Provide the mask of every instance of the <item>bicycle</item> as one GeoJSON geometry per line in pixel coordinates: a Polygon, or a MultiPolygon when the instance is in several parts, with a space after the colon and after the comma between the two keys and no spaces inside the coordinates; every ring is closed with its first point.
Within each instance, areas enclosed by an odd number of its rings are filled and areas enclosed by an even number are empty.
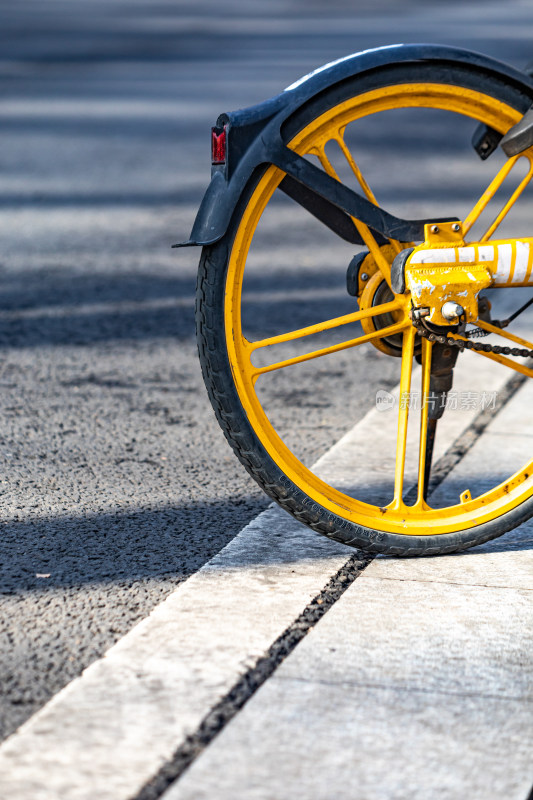
{"type": "MultiPolygon", "coordinates": [[[[197,215],[190,240],[175,246],[202,245],[196,305],[198,345],[205,383],[219,422],[237,457],[263,489],[287,511],[319,533],[370,552],[404,556],[452,553],[499,536],[533,516],[533,461],[529,461],[473,497],[468,486],[459,487],[454,499],[433,503],[435,484],[432,468],[438,420],[445,418],[457,368],[470,350],[467,373],[479,355],[495,370],[507,370],[518,379],[500,390],[508,395],[533,373],[528,361],[533,354],[533,344],[509,329],[533,299],[502,321],[491,317],[491,301],[500,289],[533,286],[533,237],[493,238],[518,203],[533,176],[533,82],[528,75],[477,53],[433,45],[400,45],[352,55],[320,68],[261,105],[220,116],[212,130],[212,178],[197,215]],[[324,381],[324,358],[356,358],[365,346],[371,372],[379,368],[391,378],[394,363],[400,367],[399,386],[383,396],[398,407],[394,456],[371,461],[375,472],[388,463],[392,472],[369,485],[340,486],[318,474],[297,451],[303,440],[292,426],[284,433],[276,428],[276,390],[293,370],[314,368],[324,381]],[[287,197],[325,233],[324,258],[338,246],[361,249],[342,266],[346,274],[345,296],[354,307],[325,319],[254,334],[253,292],[247,291],[248,274],[271,290],[282,279],[287,258],[298,262],[298,281],[318,244],[312,245],[306,257],[304,237],[297,235],[287,197]],[[433,214],[439,195],[457,191],[466,159],[463,132],[475,121],[471,152],[484,174],[466,179],[462,194],[473,193],[490,172],[489,180],[465,216],[433,214]],[[366,150],[375,154],[379,135],[386,140],[378,158],[368,159],[370,172],[393,194],[406,188],[428,212],[422,219],[407,219],[380,205],[361,164],[366,150]],[[401,182],[389,163],[400,131],[411,133],[425,170],[417,173],[416,164],[403,169],[401,182]],[[489,225],[474,237],[485,215],[524,162],[526,171],[489,225]],[[420,381],[417,442],[412,443],[414,373],[420,381]],[[453,166],[454,174],[431,175],[439,162],[453,166]],[[263,235],[266,246],[253,262],[253,246],[263,235]],[[342,328],[359,325],[356,335],[340,337],[342,328]],[[270,209],[274,209],[267,234],[260,232],[270,209]],[[461,146],[455,162],[447,149],[461,146]],[[320,346],[304,349],[317,336],[320,346]],[[281,238],[283,225],[288,235],[285,247],[281,238]],[[275,389],[263,388],[270,377],[275,389]],[[284,354],[271,360],[276,348],[284,354]]],[[[373,454],[383,429],[378,411],[371,408],[358,424],[373,454]]],[[[337,296],[315,264],[310,268],[309,286],[323,281],[322,299],[337,296]]],[[[365,394],[365,374],[355,365],[353,393],[365,394]]],[[[280,316],[285,297],[271,300],[273,322],[280,316]]],[[[404,147],[399,158],[412,161],[412,148],[404,147]]],[[[331,280],[340,273],[332,256],[331,280]]],[[[298,302],[288,321],[299,318],[298,302]]]]}

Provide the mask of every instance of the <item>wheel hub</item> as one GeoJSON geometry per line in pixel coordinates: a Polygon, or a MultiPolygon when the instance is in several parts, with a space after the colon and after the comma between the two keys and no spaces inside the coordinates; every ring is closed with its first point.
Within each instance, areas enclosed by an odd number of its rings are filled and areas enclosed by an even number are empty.
{"type": "MultiPolygon", "coordinates": [[[[379,269],[372,276],[368,281],[359,300],[359,306],[361,311],[387,303],[394,300],[394,295],[379,269]]],[[[404,312],[399,310],[373,317],[369,317],[360,321],[365,334],[372,333],[377,330],[385,328],[401,320],[404,312]]],[[[400,357],[402,353],[403,339],[401,333],[379,339],[374,339],[370,342],[377,349],[385,354],[400,357]]]]}

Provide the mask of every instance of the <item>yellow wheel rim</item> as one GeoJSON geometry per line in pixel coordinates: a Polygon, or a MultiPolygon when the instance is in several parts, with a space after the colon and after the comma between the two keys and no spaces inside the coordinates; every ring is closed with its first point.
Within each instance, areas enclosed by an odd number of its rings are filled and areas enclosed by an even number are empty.
{"type": "MultiPolygon", "coordinates": [[[[265,172],[252,194],[238,226],[229,258],[224,306],[226,346],[234,381],[242,407],[254,431],[271,458],[292,482],[315,502],[332,513],[356,524],[391,533],[420,535],[449,533],[479,525],[501,516],[529,498],[533,492],[533,460],[503,483],[474,499],[444,508],[432,509],[420,500],[413,506],[404,506],[400,491],[385,513],[382,508],[358,500],[325,483],[300,461],[279,436],[266,414],[255,391],[256,380],[265,371],[254,366],[251,357],[258,344],[249,342],[243,334],[241,316],[242,285],[247,257],[254,233],[265,208],[285,174],[273,166],[265,172]]],[[[325,144],[333,138],[339,139],[346,125],[367,115],[398,108],[423,107],[450,111],[479,120],[503,133],[520,119],[521,114],[508,105],[480,92],[454,86],[430,83],[407,83],[370,91],[340,103],[312,121],[289,142],[290,148],[301,154],[323,155],[325,144]]],[[[407,308],[404,300],[399,298],[393,314],[403,319],[403,327],[389,333],[403,332],[405,353],[413,352],[415,331],[407,322],[407,308]]],[[[411,365],[407,376],[402,365],[402,383],[409,385],[411,365]]],[[[362,179],[363,188],[372,200],[371,192],[362,179]]],[[[402,435],[402,422],[400,418],[399,433],[400,440],[402,435]]],[[[359,232],[365,237],[365,231],[358,225],[359,232]]],[[[382,267],[385,273],[389,266],[386,262],[382,267]]],[[[327,329],[318,324],[317,330],[327,329]]],[[[356,312],[349,317],[357,319],[356,312]]]]}

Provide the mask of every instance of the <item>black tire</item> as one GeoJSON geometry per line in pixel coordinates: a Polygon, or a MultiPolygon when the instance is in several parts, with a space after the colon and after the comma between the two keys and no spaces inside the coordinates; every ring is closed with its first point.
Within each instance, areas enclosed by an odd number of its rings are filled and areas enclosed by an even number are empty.
{"type": "MultiPolygon", "coordinates": [[[[314,501],[289,479],[267,452],[248,419],[236,389],[229,360],[225,337],[224,301],[227,290],[226,279],[232,244],[244,210],[263,173],[256,175],[244,192],[226,235],[217,243],[203,250],[198,272],[196,314],[198,349],[205,384],[220,426],[238,458],[261,488],[283,508],[315,531],[337,541],[375,554],[380,553],[398,556],[414,556],[444,554],[463,550],[497,537],[533,516],[533,497],[527,500],[501,516],[479,525],[450,533],[419,535],[403,535],[360,525],[333,513],[314,501]]],[[[370,90],[400,83],[431,82],[480,91],[509,105],[522,113],[529,107],[531,99],[494,76],[484,74],[468,66],[412,63],[386,67],[331,87],[300,110],[285,125],[284,136],[287,141],[319,115],[346,99],[370,90]]]]}

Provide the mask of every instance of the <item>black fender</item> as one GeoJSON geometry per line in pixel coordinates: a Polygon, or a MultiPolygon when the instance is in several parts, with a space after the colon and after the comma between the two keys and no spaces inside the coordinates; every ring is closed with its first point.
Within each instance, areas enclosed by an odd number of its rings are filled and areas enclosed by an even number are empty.
{"type": "Polygon", "coordinates": [[[226,164],[213,166],[211,181],[201,203],[189,240],[173,246],[212,245],[224,236],[240,198],[255,171],[263,165],[274,164],[286,173],[279,187],[344,239],[354,243],[362,243],[350,217],[355,216],[376,232],[378,241],[394,238],[404,242],[423,240],[423,225],[431,220],[402,220],[375,206],[364,197],[335,180],[309,161],[288,148],[283,140],[283,126],[291,116],[325,89],[347,79],[385,66],[410,62],[439,62],[443,65],[466,64],[515,86],[525,94],[524,113],[533,101],[533,78],[506,64],[475,52],[442,45],[410,44],[383,47],[350,55],[323,66],[298,80],[278,95],[258,105],[220,115],[216,124],[217,129],[226,128],[227,144],[226,164]]]}

